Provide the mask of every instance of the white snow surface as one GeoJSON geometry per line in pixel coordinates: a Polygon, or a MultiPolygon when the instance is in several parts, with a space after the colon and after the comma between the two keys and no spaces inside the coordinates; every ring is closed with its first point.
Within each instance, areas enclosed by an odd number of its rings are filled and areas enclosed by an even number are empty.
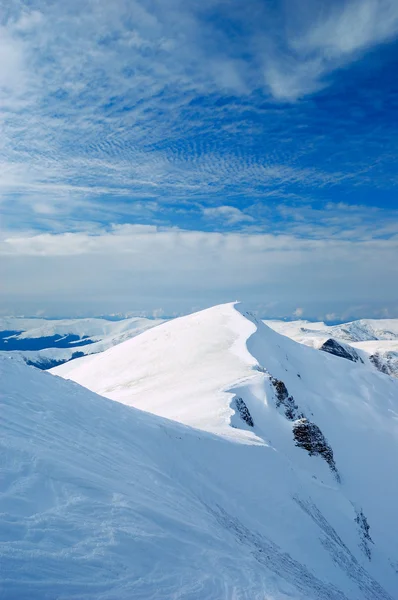
{"type": "Polygon", "coordinates": [[[50,337],[57,335],[64,336],[75,335],[81,338],[87,337],[87,343],[75,346],[73,342],[68,348],[54,347],[44,348],[40,350],[13,350],[13,354],[20,356],[29,363],[46,368],[47,363],[54,361],[63,362],[70,360],[74,353],[78,352],[87,355],[101,352],[164,322],[164,319],[151,319],[143,317],[133,317],[117,321],[111,321],[100,318],[84,318],[56,320],[33,318],[29,319],[16,317],[2,317],[0,321],[0,331],[21,331],[21,333],[12,335],[9,339],[14,338],[21,340],[36,339],[50,337]]]}
{"type": "Polygon", "coordinates": [[[263,321],[264,323],[279,333],[308,346],[319,349],[328,339],[332,338],[343,344],[348,344],[359,351],[359,355],[366,364],[376,368],[369,357],[375,357],[379,369],[381,368],[390,375],[398,378],[398,319],[381,319],[377,320],[365,319],[334,326],[329,326],[322,322],[312,322],[301,320],[288,322],[276,320],[263,321]]]}
{"type": "Polygon", "coordinates": [[[159,323],[163,321],[162,319],[150,319],[143,317],[133,317],[116,321],[100,318],[53,319],[13,317],[0,317],[0,331],[7,330],[21,331],[22,333],[17,337],[21,339],[47,337],[57,335],[62,336],[72,334],[77,335],[80,337],[86,336],[93,339],[97,338],[99,340],[109,336],[119,335],[152,322],[159,323]]]}
{"type": "Polygon", "coordinates": [[[120,599],[375,600],[398,599],[397,496],[398,382],[386,375],[299,344],[271,330],[239,306],[223,305],[160,325],[101,354],[77,359],[52,371],[120,402],[101,397],[77,384],[29,367],[16,357],[0,359],[3,480],[0,496],[1,599],[120,599]],[[294,444],[292,425],[277,402],[271,376],[284,382],[299,409],[321,429],[333,450],[339,478],[320,456],[312,456],[294,444]],[[237,415],[234,398],[242,398],[255,424],[251,428],[237,415]],[[367,519],[371,541],[365,539],[357,518],[362,513],[367,519]]]}
{"type": "Polygon", "coordinates": [[[381,340],[398,340],[398,319],[364,319],[337,325],[329,326],[322,322],[312,322],[304,320],[291,321],[271,320],[266,320],[263,322],[276,331],[298,341],[306,343],[307,339],[315,338],[319,337],[324,338],[332,338],[348,342],[357,342],[381,340]]]}

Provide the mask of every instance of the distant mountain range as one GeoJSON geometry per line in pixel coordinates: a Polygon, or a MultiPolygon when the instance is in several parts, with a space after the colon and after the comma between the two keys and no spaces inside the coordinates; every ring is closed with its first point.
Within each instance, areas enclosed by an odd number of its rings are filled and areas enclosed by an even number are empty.
{"type": "Polygon", "coordinates": [[[163,319],[154,319],[135,317],[116,321],[112,321],[101,318],[90,318],[57,320],[45,319],[9,317],[2,317],[0,321],[0,352],[13,352],[22,357],[28,364],[43,369],[47,369],[75,358],[89,354],[101,352],[163,322],[163,319]]]}
{"type": "MultiPolygon", "coordinates": [[[[0,352],[10,352],[17,353],[29,364],[42,369],[49,369],[76,358],[101,352],[164,322],[166,319],[154,319],[135,317],[113,321],[101,318],[53,320],[47,319],[4,317],[0,319],[0,352]]],[[[367,363],[387,374],[398,377],[398,319],[382,319],[378,320],[360,320],[328,327],[324,322],[266,320],[263,322],[276,331],[301,343],[356,361],[367,363]]]]}
{"type": "Polygon", "coordinates": [[[364,319],[339,325],[329,326],[322,322],[312,322],[301,320],[291,322],[272,320],[264,322],[276,331],[306,345],[347,358],[351,360],[369,363],[379,370],[391,376],[398,377],[398,319],[382,319],[378,320],[364,319]]]}

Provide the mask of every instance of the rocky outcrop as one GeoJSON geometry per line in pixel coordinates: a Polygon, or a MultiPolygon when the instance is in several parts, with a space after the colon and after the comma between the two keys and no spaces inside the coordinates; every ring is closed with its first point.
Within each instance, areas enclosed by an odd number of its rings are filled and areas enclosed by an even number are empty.
{"type": "Polygon", "coordinates": [[[369,533],[370,527],[366,518],[361,508],[361,510],[357,514],[357,516],[355,520],[358,525],[360,529],[361,543],[361,547],[363,551],[369,560],[371,559],[371,553],[370,544],[374,543],[369,533]]]}
{"type": "Polygon", "coordinates": [[[388,363],[383,360],[380,355],[376,353],[377,354],[371,355],[370,354],[369,359],[374,366],[381,372],[388,375],[391,375],[390,368],[389,370],[388,363]]]}
{"type": "MultiPolygon", "coordinates": [[[[333,450],[320,429],[316,424],[308,420],[295,401],[293,396],[289,394],[287,387],[283,381],[274,377],[264,368],[260,366],[255,366],[256,370],[262,372],[268,376],[275,391],[276,403],[276,409],[283,409],[283,414],[288,420],[293,422],[293,435],[297,446],[306,450],[310,456],[321,456],[326,462],[335,476],[337,481],[340,482],[340,476],[334,460],[333,450]]],[[[296,375],[301,378],[299,374],[296,375]]]]}
{"type": "Polygon", "coordinates": [[[243,399],[238,397],[235,399],[235,403],[236,409],[239,415],[244,422],[251,427],[253,427],[254,423],[252,417],[248,408],[246,404],[243,400],[243,399]]]}
{"type": "Polygon", "coordinates": [[[297,446],[306,450],[310,456],[321,456],[326,461],[338,480],[340,479],[338,473],[335,463],[332,449],[330,445],[327,441],[319,427],[314,423],[305,418],[301,418],[294,422],[293,427],[293,434],[297,446]]]}
{"type": "Polygon", "coordinates": [[[348,345],[342,344],[338,342],[334,339],[330,337],[320,348],[320,350],[351,361],[354,362],[359,362],[363,363],[362,358],[358,354],[355,349],[348,345]]]}
{"type": "Polygon", "coordinates": [[[296,419],[302,418],[304,415],[299,412],[298,406],[295,402],[293,396],[289,395],[288,391],[284,382],[275,378],[271,377],[271,382],[274,387],[275,391],[276,399],[276,407],[279,408],[283,405],[284,412],[287,419],[293,421],[296,419]]]}

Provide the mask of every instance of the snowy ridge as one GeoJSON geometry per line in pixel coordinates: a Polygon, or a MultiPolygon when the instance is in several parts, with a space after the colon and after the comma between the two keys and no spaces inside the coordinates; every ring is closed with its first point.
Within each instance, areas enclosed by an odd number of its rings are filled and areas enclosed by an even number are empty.
{"type": "Polygon", "coordinates": [[[224,305],[166,323],[101,354],[79,359],[53,370],[58,374],[87,383],[121,402],[147,409],[147,413],[100,397],[74,383],[30,368],[14,359],[0,361],[5,438],[6,484],[0,499],[0,512],[4,512],[2,539],[6,540],[0,559],[4,567],[3,596],[20,599],[29,588],[29,598],[145,598],[313,600],[398,600],[398,552],[396,547],[398,478],[396,471],[398,400],[398,382],[370,368],[303,346],[271,330],[239,306],[224,305]],[[327,461],[329,448],[337,470],[327,461]],[[303,419],[315,426],[302,428],[303,419]],[[149,412],[175,419],[170,421],[149,412]]]}

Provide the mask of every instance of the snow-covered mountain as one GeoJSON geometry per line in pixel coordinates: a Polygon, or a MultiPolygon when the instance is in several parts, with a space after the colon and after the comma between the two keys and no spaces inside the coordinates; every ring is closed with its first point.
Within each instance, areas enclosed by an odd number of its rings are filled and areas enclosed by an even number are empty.
{"type": "Polygon", "coordinates": [[[398,377],[398,319],[391,319],[367,320],[366,319],[328,327],[324,322],[311,322],[303,320],[289,322],[274,320],[263,321],[272,329],[303,344],[345,357],[351,360],[366,363],[383,372],[392,376],[398,377]]]}
{"type": "Polygon", "coordinates": [[[270,320],[263,321],[269,326],[280,333],[298,341],[304,341],[309,338],[328,337],[344,340],[350,343],[355,342],[390,340],[398,340],[398,319],[363,319],[360,320],[332,326],[328,326],[323,322],[312,322],[304,320],[290,321],[270,320]]]}
{"type": "Polygon", "coordinates": [[[267,327],[237,305],[223,305],[163,324],[102,353],[80,358],[46,373],[27,366],[17,358],[0,359],[1,413],[4,417],[4,484],[0,495],[2,587],[0,593],[6,599],[35,598],[144,599],[150,598],[280,600],[398,600],[398,548],[396,544],[398,483],[396,460],[398,445],[398,382],[370,367],[301,345],[267,327]],[[74,380],[119,402],[113,402],[51,373],[74,380]]]}
{"type": "Polygon", "coordinates": [[[58,320],[32,318],[4,317],[0,320],[0,352],[13,352],[19,355],[29,364],[43,369],[47,369],[80,356],[101,352],[163,322],[163,319],[153,319],[136,317],[115,321],[99,318],[85,318],[58,320]]]}

